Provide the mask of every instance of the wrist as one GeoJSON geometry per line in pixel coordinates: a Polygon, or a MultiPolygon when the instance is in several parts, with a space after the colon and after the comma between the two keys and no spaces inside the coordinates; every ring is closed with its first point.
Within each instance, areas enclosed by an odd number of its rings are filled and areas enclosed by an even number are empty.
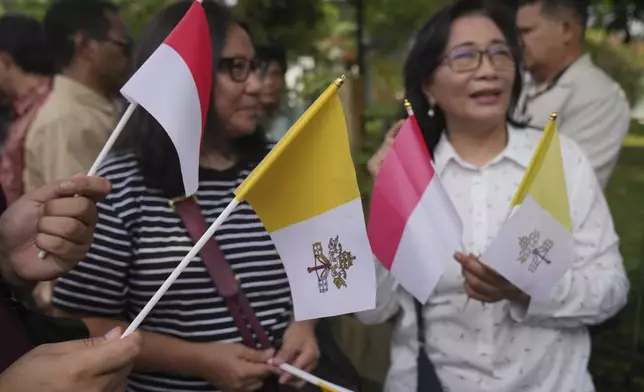
{"type": "Polygon", "coordinates": [[[522,292],[518,292],[514,294],[508,299],[516,304],[521,306],[525,308],[528,308],[530,304],[531,298],[530,296],[522,292]]]}
{"type": "Polygon", "coordinates": [[[212,379],[213,373],[213,369],[219,367],[221,362],[219,360],[220,354],[223,350],[219,346],[226,343],[220,343],[189,343],[190,347],[185,363],[186,365],[186,373],[189,374],[195,375],[200,378],[208,380],[212,379]]]}
{"type": "Polygon", "coordinates": [[[295,326],[296,325],[299,327],[309,329],[312,331],[314,331],[316,327],[319,320],[317,319],[314,319],[310,320],[296,321],[292,320],[291,322],[291,326],[295,326]]]}

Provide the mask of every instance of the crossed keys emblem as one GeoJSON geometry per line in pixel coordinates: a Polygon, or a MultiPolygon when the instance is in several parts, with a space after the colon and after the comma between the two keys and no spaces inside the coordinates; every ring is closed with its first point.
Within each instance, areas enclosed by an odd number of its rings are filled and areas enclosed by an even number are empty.
{"type": "Polygon", "coordinates": [[[329,258],[324,254],[324,250],[321,242],[316,242],[312,244],[312,248],[314,257],[314,266],[306,268],[309,273],[316,273],[318,281],[318,288],[320,293],[326,293],[328,290],[328,283],[329,275],[331,275],[333,283],[337,288],[347,287],[346,279],[347,277],[347,271],[353,264],[356,257],[349,251],[344,250],[342,245],[339,241],[339,235],[334,238],[329,239],[328,250],[329,258]]]}
{"type": "Polygon", "coordinates": [[[541,263],[550,264],[551,262],[547,257],[547,255],[554,245],[553,241],[549,239],[544,240],[539,246],[540,232],[535,230],[527,236],[522,236],[518,238],[521,250],[517,260],[523,264],[530,260],[528,270],[534,274],[541,263]]]}

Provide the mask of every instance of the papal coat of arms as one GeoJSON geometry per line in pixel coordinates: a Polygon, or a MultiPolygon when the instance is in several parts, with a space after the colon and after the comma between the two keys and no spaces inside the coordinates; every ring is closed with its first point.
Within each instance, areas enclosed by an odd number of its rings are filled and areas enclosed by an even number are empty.
{"type": "Polygon", "coordinates": [[[339,235],[334,238],[329,239],[328,250],[328,258],[324,253],[324,249],[321,242],[316,242],[312,244],[314,260],[314,266],[307,268],[308,272],[317,274],[319,292],[324,293],[328,291],[328,283],[329,275],[331,275],[333,283],[337,288],[347,287],[346,281],[347,271],[352,265],[356,257],[350,251],[344,250],[342,245],[339,241],[339,235]]]}
{"type": "Polygon", "coordinates": [[[547,255],[554,245],[554,241],[547,239],[540,243],[540,235],[539,231],[535,230],[527,236],[522,236],[518,239],[521,250],[519,254],[518,260],[523,264],[529,261],[531,261],[527,269],[534,274],[541,263],[550,264],[551,262],[547,257],[547,255]]]}

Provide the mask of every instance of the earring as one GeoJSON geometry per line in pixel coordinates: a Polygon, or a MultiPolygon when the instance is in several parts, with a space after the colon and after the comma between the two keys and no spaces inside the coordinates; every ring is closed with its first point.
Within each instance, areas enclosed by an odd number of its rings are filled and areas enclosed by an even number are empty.
{"type": "Polygon", "coordinates": [[[435,113],[434,112],[433,108],[431,107],[430,107],[427,113],[429,117],[433,117],[435,113]]]}

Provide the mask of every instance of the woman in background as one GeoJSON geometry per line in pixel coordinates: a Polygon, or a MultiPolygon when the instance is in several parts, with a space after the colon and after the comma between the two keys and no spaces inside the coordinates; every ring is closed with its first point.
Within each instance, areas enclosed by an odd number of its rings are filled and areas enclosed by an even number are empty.
{"type": "MultiPolygon", "coordinates": [[[[587,369],[591,343],[586,326],[600,323],[615,314],[627,301],[628,285],[610,213],[593,171],[585,156],[574,142],[561,135],[561,146],[577,256],[570,271],[562,278],[547,301],[537,303],[479,261],[474,255],[483,253],[504,222],[510,207],[510,202],[523,176],[542,133],[524,129],[510,119],[521,89],[518,41],[512,15],[483,0],[461,0],[445,8],[432,17],[420,31],[405,65],[405,87],[429,148],[433,155],[435,168],[463,223],[463,251],[450,260],[435,290],[422,310],[424,345],[419,344],[414,299],[380,267],[377,309],[359,314],[364,323],[378,323],[395,316],[397,321],[392,342],[391,365],[384,390],[397,392],[417,390],[417,358],[419,347],[429,356],[446,391],[543,392],[593,391],[594,387],[587,369]],[[465,306],[469,297],[476,300],[465,306]]],[[[391,144],[391,134],[369,167],[375,172],[391,144]]]]}
{"type": "MultiPolygon", "coordinates": [[[[293,322],[290,290],[283,265],[268,234],[251,207],[244,203],[236,208],[214,236],[264,330],[277,350],[251,348],[240,343],[242,338],[201,257],[195,258],[141,324],[144,346],[129,383],[128,391],[254,391],[264,387],[276,369],[266,362],[273,357],[307,370],[314,368],[319,355],[313,322],[293,322]]],[[[183,183],[174,146],[160,125],[145,111],[138,108],[120,145],[121,152],[107,160],[98,173],[112,181],[113,191],[98,207],[100,218],[89,254],[70,274],[60,280],[55,290],[54,303],[59,309],[81,316],[93,335],[101,335],[116,326],[126,326],[139,312],[194,244],[179,216],[169,201],[183,194],[183,183]]],[[[199,209],[209,227],[232,199],[236,188],[269,150],[258,129],[260,80],[255,72],[255,50],[246,30],[223,5],[206,0],[203,4],[213,43],[213,93],[201,148],[199,186],[196,196],[199,209]]],[[[136,58],[137,67],[141,66],[183,17],[193,2],[187,0],[171,4],[155,18],[141,39],[136,58]]],[[[283,373],[281,381],[295,387],[303,385],[283,373]]]]}

